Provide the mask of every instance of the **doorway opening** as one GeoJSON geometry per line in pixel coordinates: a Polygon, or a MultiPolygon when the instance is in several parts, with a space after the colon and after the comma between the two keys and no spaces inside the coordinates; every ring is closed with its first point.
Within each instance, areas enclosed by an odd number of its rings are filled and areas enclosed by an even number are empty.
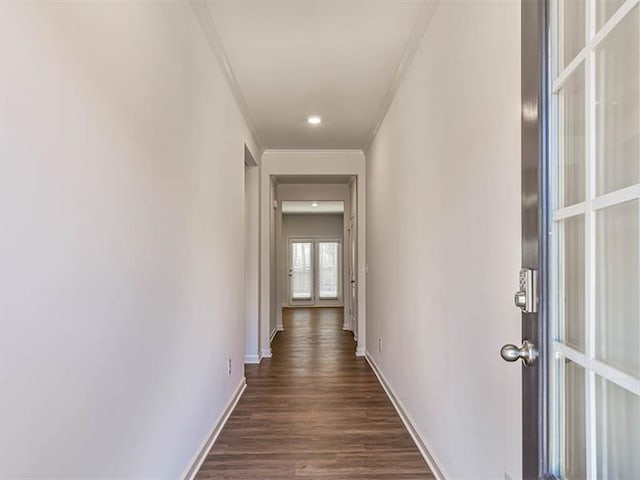
{"type": "MultiPolygon", "coordinates": [[[[269,358],[272,354],[271,345],[279,331],[283,331],[283,309],[289,307],[292,296],[289,281],[289,237],[297,239],[312,239],[314,252],[309,251],[309,267],[319,270],[315,265],[316,240],[339,240],[337,261],[339,274],[337,291],[317,292],[316,298],[322,296],[321,305],[311,305],[307,308],[335,306],[344,308],[342,329],[351,333],[355,341],[355,356],[365,356],[366,320],[366,266],[365,262],[366,202],[365,196],[366,188],[365,157],[361,150],[265,150],[262,156],[260,171],[260,309],[259,329],[260,358],[269,358]],[[307,233],[283,234],[284,221],[298,217],[288,209],[293,205],[288,202],[304,202],[308,205],[319,204],[315,209],[338,202],[342,207],[338,221],[339,230],[335,234],[307,233]],[[349,245],[353,240],[358,244],[349,245]]],[[[328,261],[326,271],[335,272],[332,262],[328,261]]],[[[335,245],[322,246],[330,254],[335,245]]],[[[304,297],[310,303],[308,290],[304,297]]],[[[314,284],[311,293],[317,291],[314,284]]]]}
{"type": "Polygon", "coordinates": [[[344,201],[314,201],[282,201],[282,229],[281,236],[282,248],[286,249],[286,286],[288,307],[303,306],[309,307],[330,306],[336,307],[343,306],[344,283],[348,280],[343,273],[344,201]]]}
{"type": "Polygon", "coordinates": [[[350,243],[355,241],[356,206],[355,201],[355,178],[344,176],[300,179],[296,177],[276,177],[274,210],[275,208],[274,237],[276,248],[275,268],[277,277],[275,286],[277,301],[275,316],[276,324],[271,336],[284,329],[283,320],[285,309],[331,307],[344,309],[342,329],[357,333],[355,307],[357,300],[356,288],[357,248],[350,243]]]}

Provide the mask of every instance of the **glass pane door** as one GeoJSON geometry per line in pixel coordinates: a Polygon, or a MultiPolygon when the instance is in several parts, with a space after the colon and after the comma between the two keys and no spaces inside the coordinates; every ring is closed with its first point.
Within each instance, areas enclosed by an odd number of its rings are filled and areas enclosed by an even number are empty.
{"type": "Polygon", "coordinates": [[[640,132],[640,9],[638,0],[556,0],[551,2],[551,130],[553,236],[552,259],[552,327],[554,360],[551,369],[551,456],[556,475],[566,479],[613,480],[640,479],[640,132]]]}
{"type": "Polygon", "coordinates": [[[313,250],[314,242],[310,240],[308,241],[290,241],[289,246],[290,253],[289,254],[290,264],[289,271],[290,299],[292,303],[297,302],[313,302],[314,278],[313,258],[314,260],[313,250]]]}
{"type": "Polygon", "coordinates": [[[340,257],[339,243],[334,241],[318,241],[317,245],[318,255],[318,295],[319,299],[338,299],[339,295],[340,267],[339,263],[340,257]]]}

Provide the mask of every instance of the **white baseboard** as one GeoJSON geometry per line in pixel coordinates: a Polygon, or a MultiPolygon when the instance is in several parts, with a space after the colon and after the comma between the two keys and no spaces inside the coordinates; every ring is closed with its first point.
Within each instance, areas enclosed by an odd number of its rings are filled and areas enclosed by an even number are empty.
{"type": "Polygon", "coordinates": [[[271,344],[271,343],[278,332],[279,331],[277,327],[273,329],[270,335],[270,339],[269,343],[271,344]]]}
{"type": "Polygon", "coordinates": [[[347,331],[351,331],[352,330],[349,324],[343,324],[343,330],[347,331]]]}
{"type": "Polygon", "coordinates": [[[234,409],[243,393],[246,388],[246,380],[244,376],[241,382],[229,400],[222,414],[216,421],[201,444],[200,447],[181,476],[181,480],[193,480],[216,440],[234,409]]]}
{"type": "Polygon", "coordinates": [[[261,355],[245,355],[244,362],[246,364],[259,364],[261,360],[261,355]]]}
{"type": "Polygon", "coordinates": [[[369,352],[366,352],[365,357],[400,417],[403,423],[409,432],[418,449],[428,465],[436,480],[447,480],[448,477],[441,465],[434,456],[428,444],[416,428],[415,424],[402,403],[397,397],[369,352]]]}
{"type": "Polygon", "coordinates": [[[271,358],[272,356],[272,352],[271,348],[266,348],[262,350],[262,358],[271,358]]]}
{"type": "Polygon", "coordinates": [[[364,347],[357,346],[356,351],[356,356],[363,357],[367,356],[366,355],[366,352],[364,347]]]}
{"type": "Polygon", "coordinates": [[[277,326],[277,330],[280,331],[284,331],[284,326],[281,324],[277,326]]]}

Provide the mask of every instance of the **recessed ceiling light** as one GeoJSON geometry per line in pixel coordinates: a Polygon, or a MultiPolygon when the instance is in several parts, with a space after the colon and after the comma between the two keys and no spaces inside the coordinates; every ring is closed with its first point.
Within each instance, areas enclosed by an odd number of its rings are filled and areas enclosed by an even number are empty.
{"type": "Polygon", "coordinates": [[[307,121],[309,124],[316,125],[320,124],[322,121],[322,117],[318,115],[312,115],[307,117],[307,121]]]}
{"type": "Polygon", "coordinates": [[[312,207],[319,207],[319,204],[314,202],[314,203],[311,204],[312,207]]]}

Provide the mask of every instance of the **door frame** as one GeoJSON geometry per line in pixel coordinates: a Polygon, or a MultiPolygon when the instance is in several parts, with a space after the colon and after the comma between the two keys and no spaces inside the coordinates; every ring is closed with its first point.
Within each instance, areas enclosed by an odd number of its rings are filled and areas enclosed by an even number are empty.
{"type": "Polygon", "coordinates": [[[539,356],[535,365],[528,367],[522,365],[522,432],[523,480],[551,479],[556,477],[550,474],[549,443],[549,390],[550,344],[549,259],[550,237],[549,186],[549,132],[548,128],[549,110],[548,72],[549,32],[549,0],[521,0],[521,160],[522,248],[522,268],[529,268],[538,271],[537,280],[538,303],[536,313],[522,313],[522,340],[528,340],[537,346],[539,356]]]}
{"type": "MultiPolygon", "coordinates": [[[[349,290],[348,295],[344,295],[345,309],[348,302],[348,311],[344,311],[348,316],[348,321],[344,322],[343,329],[351,329],[356,340],[358,332],[357,325],[357,246],[357,226],[356,215],[352,214],[348,221],[347,238],[349,253],[348,278],[349,284],[344,286],[349,290]]],[[[347,247],[342,248],[345,252],[347,247]]]]}

